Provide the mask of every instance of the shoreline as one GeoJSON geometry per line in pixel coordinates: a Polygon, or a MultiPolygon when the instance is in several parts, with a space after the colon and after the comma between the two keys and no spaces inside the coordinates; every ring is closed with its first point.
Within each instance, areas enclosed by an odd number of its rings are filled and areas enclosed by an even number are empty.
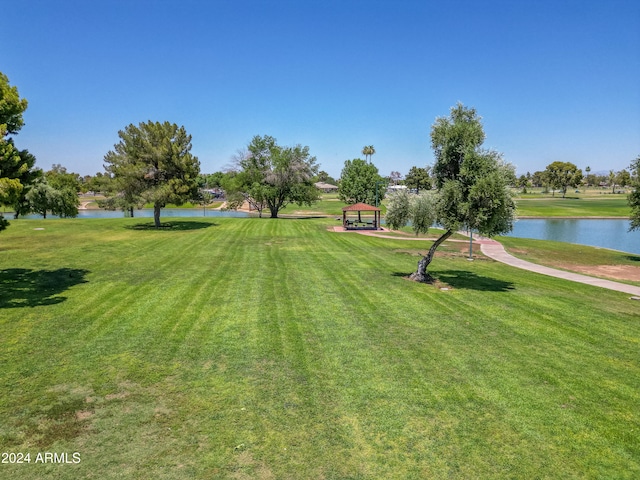
{"type": "MultiPolygon", "coordinates": [[[[531,220],[535,219],[548,220],[606,220],[629,220],[629,216],[538,216],[524,215],[516,217],[516,220],[531,220]]],[[[293,218],[328,218],[341,217],[341,213],[330,214],[326,213],[301,213],[279,213],[278,218],[282,217],[293,218]]],[[[227,211],[235,211],[257,216],[259,212],[246,208],[240,208],[227,211]]],[[[77,209],[84,212],[95,211],[109,211],[98,207],[87,208],[84,204],[77,209]]],[[[164,207],[162,208],[198,211],[202,211],[204,207],[177,207],[164,207]]],[[[209,211],[223,211],[221,206],[216,207],[205,207],[209,211]]],[[[15,213],[9,210],[0,213],[7,218],[15,213]]],[[[263,211],[263,218],[270,218],[270,214],[263,211]]],[[[150,206],[149,208],[137,209],[135,210],[152,210],[150,206]]]]}

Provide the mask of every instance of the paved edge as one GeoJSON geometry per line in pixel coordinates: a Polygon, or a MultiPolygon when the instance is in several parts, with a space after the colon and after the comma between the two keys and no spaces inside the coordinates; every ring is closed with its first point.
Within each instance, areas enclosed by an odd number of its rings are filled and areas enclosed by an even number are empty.
{"type": "MultiPolygon", "coordinates": [[[[555,269],[526,261],[513,256],[506,252],[503,245],[495,240],[483,237],[476,237],[473,241],[481,246],[481,252],[486,256],[494,260],[504,264],[536,273],[571,281],[616,291],[640,297],[640,287],[566,271],[555,269]]],[[[403,240],[428,240],[433,241],[433,239],[423,238],[416,239],[388,236],[390,235],[380,235],[373,231],[351,231],[351,232],[383,238],[403,240]]],[[[334,227],[334,232],[342,232],[347,231],[342,227],[334,227]]],[[[466,232],[460,231],[459,233],[466,235],[466,232]]],[[[388,230],[382,229],[383,232],[388,230]]]]}
{"type": "Polygon", "coordinates": [[[505,264],[518,268],[545,275],[612,290],[640,297],[640,287],[603,279],[565,271],[552,268],[532,263],[515,257],[506,252],[502,244],[494,240],[485,238],[481,238],[475,241],[480,244],[482,253],[488,257],[505,264]]]}

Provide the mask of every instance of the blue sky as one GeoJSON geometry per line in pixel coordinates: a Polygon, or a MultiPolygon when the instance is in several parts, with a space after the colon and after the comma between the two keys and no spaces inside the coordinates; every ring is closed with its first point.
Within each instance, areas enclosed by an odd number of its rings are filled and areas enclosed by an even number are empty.
{"type": "Polygon", "coordinates": [[[637,0],[525,1],[378,1],[230,0],[226,1],[100,0],[19,0],[2,8],[3,46],[0,50],[0,70],[29,102],[24,127],[16,139],[17,147],[30,149],[44,170],[57,162],[82,175],[103,171],[103,156],[119,141],[117,132],[129,124],[150,120],[178,123],[192,135],[193,153],[199,157],[203,173],[221,170],[230,163],[232,155],[257,135],[273,135],[281,145],[307,144],[323,170],[338,177],[345,160],[360,157],[363,145],[375,145],[374,163],[385,176],[395,169],[405,175],[411,166],[433,164],[429,133],[436,116],[445,116],[456,102],[475,107],[483,118],[486,135],[485,147],[496,149],[522,173],[539,171],[554,160],[568,161],[595,170],[624,169],[640,152],[640,4],[637,0]]]}

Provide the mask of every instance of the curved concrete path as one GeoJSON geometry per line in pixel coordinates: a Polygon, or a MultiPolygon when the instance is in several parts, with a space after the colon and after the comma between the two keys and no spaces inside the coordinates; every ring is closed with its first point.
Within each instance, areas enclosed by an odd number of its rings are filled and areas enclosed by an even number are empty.
{"type": "MultiPolygon", "coordinates": [[[[640,287],[608,280],[556,269],[532,263],[518,258],[511,255],[506,252],[502,244],[494,240],[479,236],[473,239],[474,243],[480,244],[482,253],[488,257],[499,262],[518,268],[545,275],[612,290],[632,295],[640,301],[640,287]]],[[[396,237],[388,235],[380,235],[373,231],[354,231],[361,234],[384,238],[404,240],[408,238],[396,237]]],[[[335,227],[333,231],[347,231],[340,227],[335,227]]],[[[433,241],[433,239],[427,238],[421,238],[417,240],[433,241]]],[[[468,235],[463,230],[457,233],[464,235],[468,235]]],[[[448,239],[447,241],[461,241],[448,239]]],[[[383,229],[383,232],[389,230],[383,229]]]]}
{"type": "Polygon", "coordinates": [[[612,281],[588,276],[556,269],[540,265],[525,261],[508,254],[500,243],[494,240],[480,237],[475,242],[480,244],[482,253],[488,257],[511,266],[546,275],[585,284],[617,291],[640,297],[640,287],[612,281]]]}

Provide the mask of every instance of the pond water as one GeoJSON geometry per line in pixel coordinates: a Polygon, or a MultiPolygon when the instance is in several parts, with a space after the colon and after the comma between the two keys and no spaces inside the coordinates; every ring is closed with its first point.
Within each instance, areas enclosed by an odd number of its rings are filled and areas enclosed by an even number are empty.
{"type": "MultiPolygon", "coordinates": [[[[245,212],[229,211],[194,209],[189,208],[181,209],[169,209],[161,209],[161,222],[163,218],[174,217],[248,217],[249,215],[245,212]]],[[[79,210],[79,215],[75,218],[124,218],[124,212],[120,211],[110,211],[93,209],[87,210],[79,210]]],[[[134,210],[134,218],[153,218],[153,209],[142,209],[140,210],[134,210]]],[[[31,214],[19,218],[32,219],[42,219],[41,215],[31,214]]],[[[47,215],[47,219],[52,218],[58,218],[57,216],[47,215]]],[[[6,218],[11,219],[11,215],[7,213],[6,218]]]]}
{"type": "Polygon", "coordinates": [[[513,231],[505,236],[557,241],[600,247],[623,251],[640,255],[640,231],[629,232],[629,219],[521,219],[516,222],[513,231]]]}

